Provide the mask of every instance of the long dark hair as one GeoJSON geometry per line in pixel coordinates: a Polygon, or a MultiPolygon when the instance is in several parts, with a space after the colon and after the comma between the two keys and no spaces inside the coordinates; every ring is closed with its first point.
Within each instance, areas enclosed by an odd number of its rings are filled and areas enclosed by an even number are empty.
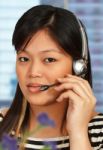
{"type": "MultiPolygon", "coordinates": [[[[41,5],[33,7],[26,12],[23,15],[18,21],[15,27],[14,33],[13,34],[12,43],[14,46],[17,54],[19,50],[24,49],[35,33],[36,33],[40,30],[47,29],[49,34],[69,55],[71,55],[74,60],[82,57],[82,42],[79,24],[74,14],[71,12],[67,10],[60,8],[52,6],[46,5],[41,5]]],[[[16,128],[22,110],[23,100],[23,95],[18,83],[15,96],[10,108],[3,120],[0,126],[0,135],[1,137],[5,130],[5,132],[9,133],[11,129],[16,128]]],[[[85,78],[90,84],[92,87],[91,67],[89,52],[89,49],[88,51],[88,69],[85,78]]],[[[28,120],[29,109],[29,105],[28,104],[23,122],[21,128],[24,128],[25,124],[28,120]]],[[[88,43],[88,38],[87,41],[88,43]]]]}

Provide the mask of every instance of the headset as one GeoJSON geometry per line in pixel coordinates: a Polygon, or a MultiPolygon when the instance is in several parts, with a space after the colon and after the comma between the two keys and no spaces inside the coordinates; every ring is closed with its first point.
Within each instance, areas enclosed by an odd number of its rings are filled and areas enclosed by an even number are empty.
{"type": "Polygon", "coordinates": [[[87,43],[86,34],[82,25],[80,21],[78,21],[80,20],[76,18],[77,21],[79,25],[80,29],[81,36],[82,42],[82,58],[80,59],[74,60],[73,63],[73,70],[75,74],[76,75],[81,77],[84,78],[87,72],[87,68],[88,58],[88,48],[87,43]]]}

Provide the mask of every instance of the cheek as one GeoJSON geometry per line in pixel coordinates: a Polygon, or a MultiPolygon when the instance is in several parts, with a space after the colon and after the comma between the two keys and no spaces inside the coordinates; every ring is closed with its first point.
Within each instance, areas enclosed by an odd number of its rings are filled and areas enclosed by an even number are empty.
{"type": "Polygon", "coordinates": [[[54,69],[49,70],[49,76],[50,74],[49,78],[53,79],[54,82],[57,78],[62,77],[63,77],[68,74],[72,74],[72,62],[68,64],[63,63],[65,64],[62,64],[57,67],[53,68],[54,69]]]}
{"type": "Polygon", "coordinates": [[[20,76],[21,78],[22,75],[21,70],[17,64],[16,66],[16,74],[19,81],[20,76]],[[21,76],[20,75],[21,73],[21,76]]]}
{"type": "Polygon", "coordinates": [[[63,66],[62,64],[58,71],[60,70],[60,71],[62,75],[70,74],[74,73],[72,72],[73,68],[72,70],[73,63],[72,58],[68,59],[65,59],[65,63],[64,61],[63,66]]]}
{"type": "Polygon", "coordinates": [[[19,85],[21,90],[24,95],[25,93],[25,76],[24,69],[19,66],[16,66],[16,72],[19,85]]]}
{"type": "Polygon", "coordinates": [[[71,60],[67,60],[65,59],[66,60],[62,63],[61,64],[57,69],[57,74],[60,74],[62,76],[66,74],[72,74],[72,61],[71,60]]]}
{"type": "Polygon", "coordinates": [[[68,67],[69,68],[65,67],[63,68],[62,69],[60,68],[59,67],[57,71],[54,75],[58,77],[63,77],[68,74],[72,74],[72,67],[71,69],[68,67]]]}
{"type": "Polygon", "coordinates": [[[18,81],[22,82],[25,78],[26,72],[24,71],[26,70],[21,67],[17,65],[16,66],[16,72],[18,80],[18,81]]]}

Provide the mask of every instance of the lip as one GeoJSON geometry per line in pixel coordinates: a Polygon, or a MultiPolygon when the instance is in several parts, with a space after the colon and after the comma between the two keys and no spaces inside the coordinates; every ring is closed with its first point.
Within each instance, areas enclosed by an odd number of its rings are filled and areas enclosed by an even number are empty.
{"type": "Polygon", "coordinates": [[[36,83],[30,83],[26,85],[28,86],[26,87],[39,87],[43,85],[44,84],[36,83]]]}
{"type": "Polygon", "coordinates": [[[40,92],[40,87],[44,84],[36,83],[29,83],[28,85],[27,83],[27,88],[29,92],[34,93],[40,92]]]}

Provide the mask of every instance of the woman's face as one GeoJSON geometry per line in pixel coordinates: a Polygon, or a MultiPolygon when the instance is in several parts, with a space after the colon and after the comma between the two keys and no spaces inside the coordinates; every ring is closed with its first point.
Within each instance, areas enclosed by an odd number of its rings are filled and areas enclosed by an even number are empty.
{"type": "Polygon", "coordinates": [[[40,31],[39,31],[35,34],[26,47],[24,51],[22,51],[22,50],[18,52],[16,62],[16,68],[17,76],[19,84],[24,96],[30,104],[35,105],[47,105],[51,103],[54,103],[56,99],[59,95],[60,93],[58,92],[52,87],[47,90],[43,91],[40,91],[40,86],[43,85],[47,85],[52,84],[57,82],[57,78],[62,77],[63,77],[67,74],[72,74],[72,59],[70,55],[69,55],[62,49],[60,47],[49,35],[47,30],[42,30],[40,31]]]}

